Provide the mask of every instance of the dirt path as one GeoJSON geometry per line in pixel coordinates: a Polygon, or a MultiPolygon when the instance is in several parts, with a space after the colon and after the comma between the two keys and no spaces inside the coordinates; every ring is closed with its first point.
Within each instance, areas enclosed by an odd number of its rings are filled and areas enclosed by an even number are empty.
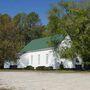
{"type": "Polygon", "coordinates": [[[90,73],[85,73],[87,74],[81,73],[47,73],[43,72],[45,73],[39,72],[0,72],[0,90],[10,90],[8,89],[13,90],[90,90],[90,73]]]}

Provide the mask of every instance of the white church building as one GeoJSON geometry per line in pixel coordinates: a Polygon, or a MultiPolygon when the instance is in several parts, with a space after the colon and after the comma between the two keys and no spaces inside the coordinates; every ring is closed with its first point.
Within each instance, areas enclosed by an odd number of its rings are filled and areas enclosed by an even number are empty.
{"type": "MultiPolygon", "coordinates": [[[[19,60],[18,61],[18,68],[23,68],[29,66],[33,66],[35,68],[39,66],[44,66],[48,67],[51,66],[55,69],[59,68],[61,62],[63,62],[64,67],[67,68],[73,68],[74,66],[71,60],[69,60],[62,58],[57,58],[57,57],[54,52],[54,47],[53,47],[50,45],[49,44],[50,38],[48,37],[44,38],[42,38],[33,40],[22,49],[20,53],[22,53],[22,55],[21,55],[19,60]]],[[[60,36],[56,35],[55,38],[56,39],[58,38],[60,42],[60,47],[70,47],[71,43],[70,45],[70,41],[71,41],[69,36],[63,37],[65,36],[59,35],[60,36]]]]}
{"type": "MultiPolygon", "coordinates": [[[[64,59],[66,58],[60,58],[59,56],[59,58],[55,55],[54,48],[52,45],[49,45],[50,37],[44,37],[46,38],[41,38],[33,40],[24,47],[20,52],[20,56],[18,60],[17,61],[17,68],[24,68],[28,66],[33,66],[35,68],[39,66],[44,66],[48,67],[51,66],[55,69],[58,69],[60,67],[61,61],[63,64],[64,68],[73,68],[75,67],[72,61],[73,60],[64,59]]],[[[66,47],[70,48],[71,44],[71,40],[69,36],[64,37],[63,35],[56,35],[54,39],[57,39],[55,40],[59,39],[60,42],[59,47],[62,48],[62,47],[66,48],[66,47]]],[[[11,64],[12,66],[13,64],[13,62],[9,63],[10,62],[6,62],[4,65],[4,68],[9,68],[11,64]]]]}

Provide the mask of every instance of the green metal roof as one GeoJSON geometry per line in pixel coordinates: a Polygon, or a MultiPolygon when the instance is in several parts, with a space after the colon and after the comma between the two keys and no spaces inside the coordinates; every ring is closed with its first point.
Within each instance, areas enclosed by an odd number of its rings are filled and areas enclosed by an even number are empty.
{"type": "MultiPolygon", "coordinates": [[[[52,37],[47,37],[45,38],[41,38],[33,40],[24,47],[21,51],[21,53],[24,53],[30,51],[38,50],[52,47],[54,46],[49,45],[50,39],[52,37]]],[[[56,35],[55,34],[54,39],[58,40],[56,39],[60,39],[61,42],[64,38],[62,35],[56,35]]]]}

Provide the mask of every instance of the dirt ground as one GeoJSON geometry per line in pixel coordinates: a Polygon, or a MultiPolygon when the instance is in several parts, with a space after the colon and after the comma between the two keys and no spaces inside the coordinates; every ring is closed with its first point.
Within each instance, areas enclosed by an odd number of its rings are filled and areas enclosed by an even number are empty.
{"type": "Polygon", "coordinates": [[[52,72],[54,73],[44,72],[0,72],[0,90],[90,90],[90,73],[58,73],[52,72]]]}

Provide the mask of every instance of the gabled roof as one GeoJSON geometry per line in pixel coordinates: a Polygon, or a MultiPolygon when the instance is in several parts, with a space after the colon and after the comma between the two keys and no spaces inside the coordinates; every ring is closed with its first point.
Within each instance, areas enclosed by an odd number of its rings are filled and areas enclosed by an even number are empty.
{"type": "MultiPolygon", "coordinates": [[[[20,53],[23,53],[36,50],[37,51],[41,49],[43,49],[52,47],[54,46],[50,45],[49,44],[51,37],[44,37],[46,38],[41,38],[33,40],[29,43],[22,49],[20,53]]],[[[62,35],[56,35],[53,37],[53,41],[55,38],[55,40],[59,39],[61,42],[64,38],[64,36],[62,35]]]]}

